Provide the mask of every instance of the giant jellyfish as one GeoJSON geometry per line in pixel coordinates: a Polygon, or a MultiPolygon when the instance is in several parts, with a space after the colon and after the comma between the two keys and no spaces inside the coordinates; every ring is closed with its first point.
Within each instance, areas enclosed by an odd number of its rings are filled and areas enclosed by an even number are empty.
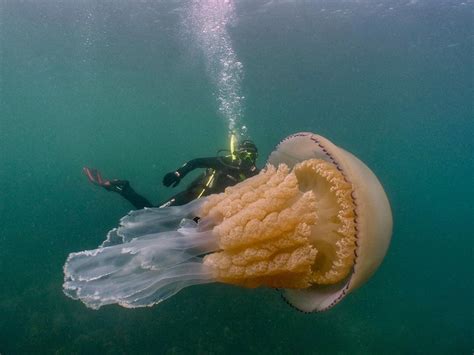
{"type": "Polygon", "coordinates": [[[382,186],[371,170],[356,157],[335,145],[325,138],[312,133],[298,133],[285,138],[269,157],[267,166],[260,174],[228,189],[223,193],[209,196],[183,206],[145,209],[131,212],[122,219],[119,227],[110,231],[104,243],[96,249],[70,254],[64,267],[64,293],[75,299],[79,299],[93,310],[108,304],[117,304],[130,308],[154,305],[172,296],[184,287],[204,283],[218,282],[253,288],[262,286],[279,289],[289,304],[302,311],[308,312],[325,310],[335,305],[348,294],[368,280],[382,262],[389,245],[392,229],[392,216],[388,200],[382,186]]]}

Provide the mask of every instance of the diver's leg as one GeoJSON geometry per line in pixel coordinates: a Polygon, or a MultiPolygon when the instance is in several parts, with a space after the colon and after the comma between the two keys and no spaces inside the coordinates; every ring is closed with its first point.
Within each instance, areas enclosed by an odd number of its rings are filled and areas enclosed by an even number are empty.
{"type": "Polygon", "coordinates": [[[159,207],[178,206],[180,206],[188,203],[195,199],[197,197],[193,190],[189,189],[186,190],[181,192],[175,195],[169,199],[159,205],[159,207]]]}
{"type": "Polygon", "coordinates": [[[144,197],[138,194],[130,185],[128,181],[124,181],[127,183],[123,185],[123,186],[121,191],[117,191],[118,193],[126,199],[137,209],[142,209],[146,207],[153,207],[153,205],[144,197]]]}
{"type": "Polygon", "coordinates": [[[87,177],[89,181],[96,185],[100,186],[106,189],[106,190],[118,193],[126,199],[137,209],[141,209],[145,207],[153,207],[151,203],[145,198],[134,191],[127,180],[120,180],[116,179],[110,180],[102,178],[101,173],[97,169],[85,167],[84,166],[83,170],[87,177]]]}

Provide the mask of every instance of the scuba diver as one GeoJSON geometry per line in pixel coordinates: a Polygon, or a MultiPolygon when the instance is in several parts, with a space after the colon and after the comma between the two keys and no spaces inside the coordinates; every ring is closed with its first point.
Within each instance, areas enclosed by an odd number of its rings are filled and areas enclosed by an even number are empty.
{"type": "Polygon", "coordinates": [[[220,150],[215,157],[193,159],[189,161],[175,171],[167,173],[163,179],[163,184],[168,187],[176,187],[187,174],[195,169],[202,168],[206,169],[205,172],[188,185],[186,189],[157,206],[152,205],[147,199],[134,191],[128,180],[120,180],[116,179],[112,180],[103,179],[99,171],[96,169],[85,167],[83,169],[89,181],[110,191],[118,193],[126,199],[137,209],[141,209],[145,207],[162,207],[183,205],[191,201],[207,195],[223,192],[226,187],[234,185],[250,177],[259,174],[259,169],[255,166],[258,155],[258,151],[256,145],[250,140],[245,140],[238,145],[236,150],[233,149],[233,144],[231,142],[231,147],[230,154],[222,156],[219,153],[228,150],[220,150]]]}

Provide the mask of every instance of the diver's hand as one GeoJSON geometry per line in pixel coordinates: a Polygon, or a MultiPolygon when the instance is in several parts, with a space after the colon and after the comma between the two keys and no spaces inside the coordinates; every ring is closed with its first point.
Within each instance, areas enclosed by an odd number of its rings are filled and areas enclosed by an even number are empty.
{"type": "Polygon", "coordinates": [[[174,172],[170,172],[165,175],[163,179],[163,185],[167,186],[168,187],[172,185],[172,187],[175,187],[180,183],[181,179],[179,172],[175,171],[174,172]]]}

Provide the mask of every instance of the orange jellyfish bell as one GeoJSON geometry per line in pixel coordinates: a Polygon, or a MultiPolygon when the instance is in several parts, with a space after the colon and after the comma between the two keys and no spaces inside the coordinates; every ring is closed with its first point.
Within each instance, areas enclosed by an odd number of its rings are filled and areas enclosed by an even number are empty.
{"type": "Polygon", "coordinates": [[[337,146],[324,137],[308,132],[302,132],[291,135],[282,141],[268,159],[268,163],[274,165],[285,164],[291,168],[297,164],[310,159],[319,159],[330,163],[335,166],[351,186],[350,201],[353,207],[353,224],[354,240],[353,257],[350,261],[350,271],[343,279],[334,283],[313,283],[310,287],[303,289],[283,289],[282,294],[289,304],[304,312],[322,311],[330,308],[338,303],[348,294],[367,281],[380,265],[386,253],[390,242],[392,231],[392,215],[390,205],[382,185],[372,171],[361,161],[350,153],[337,146]]]}

